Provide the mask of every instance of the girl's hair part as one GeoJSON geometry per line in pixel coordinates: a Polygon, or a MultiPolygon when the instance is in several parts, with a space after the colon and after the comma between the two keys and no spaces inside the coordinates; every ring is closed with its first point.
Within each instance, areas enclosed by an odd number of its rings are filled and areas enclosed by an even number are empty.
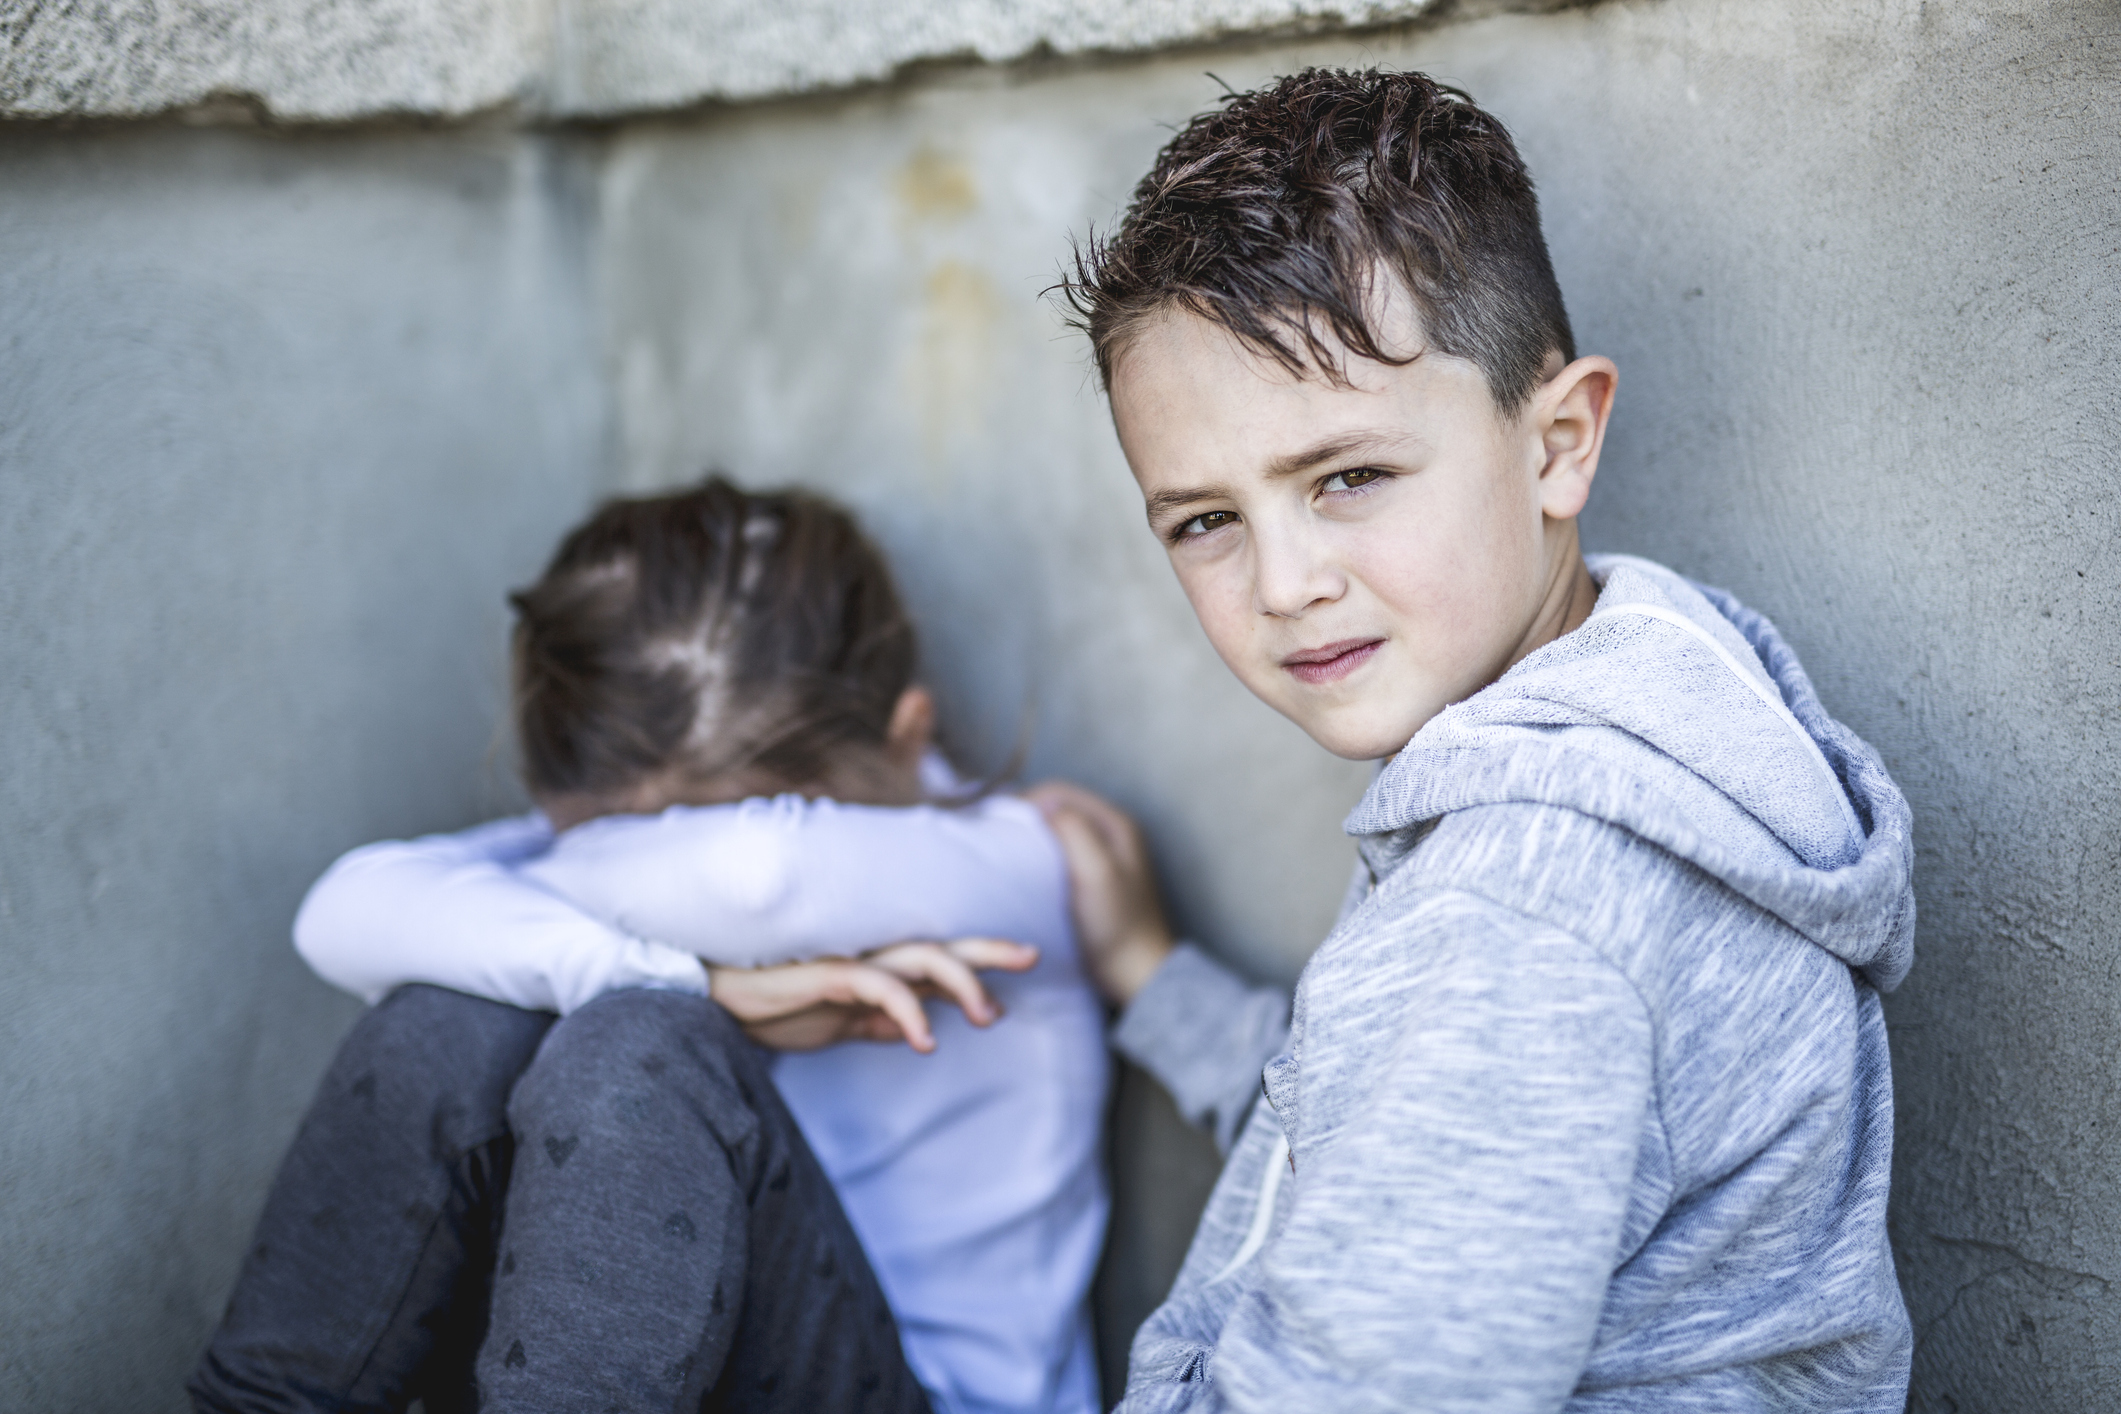
{"type": "Polygon", "coordinates": [[[793,788],[821,780],[836,752],[885,743],[894,707],[916,673],[916,638],[884,560],[846,509],[806,491],[745,492],[719,475],[674,494],[608,501],[564,540],[539,581],[509,597],[517,616],[512,639],[513,707],[525,782],[535,797],[623,794],[648,781],[672,776],[700,780],[749,771],[793,788]]]}

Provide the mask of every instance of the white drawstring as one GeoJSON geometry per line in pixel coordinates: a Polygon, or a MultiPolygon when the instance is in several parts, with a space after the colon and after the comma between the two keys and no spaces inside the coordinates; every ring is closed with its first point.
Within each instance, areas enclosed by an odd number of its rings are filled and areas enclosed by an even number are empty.
{"type": "Polygon", "coordinates": [[[1276,1135],[1266,1171],[1263,1176],[1251,1227],[1237,1252],[1223,1270],[1207,1284],[1215,1285],[1231,1277],[1251,1260],[1265,1244],[1270,1234],[1278,1191],[1289,1156],[1289,1145],[1285,1132],[1276,1135]]]}

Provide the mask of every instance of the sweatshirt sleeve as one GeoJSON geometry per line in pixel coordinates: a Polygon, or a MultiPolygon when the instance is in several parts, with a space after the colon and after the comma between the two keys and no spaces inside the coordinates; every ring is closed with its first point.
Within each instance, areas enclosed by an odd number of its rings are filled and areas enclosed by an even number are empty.
{"type": "MultiPolygon", "coordinates": [[[[1211,1404],[1228,1410],[1463,1411],[1467,1414],[1552,1414],[1564,1407],[1587,1362],[1618,1251],[1635,1174],[1656,1136],[1650,1015],[1627,977],[1578,940],[1482,902],[1461,899],[1426,910],[1408,947],[1420,960],[1410,987],[1307,989],[1303,1075],[1268,1083],[1285,1120],[1295,1115],[1290,1203],[1250,1288],[1233,1307],[1213,1356],[1211,1404]],[[1366,1072],[1371,1083],[1349,1092],[1345,1077],[1366,1072]],[[1302,1078],[1338,1072],[1338,1083],[1302,1078]]],[[[1350,983],[1376,971],[1349,969],[1350,983]]]]}
{"type": "Polygon", "coordinates": [[[1289,1035],[1290,997],[1281,989],[1251,986],[1190,943],[1180,945],[1129,1004],[1111,1033],[1115,1049],[1153,1075],[1171,1095],[1184,1118],[1210,1132],[1223,1152],[1229,1153],[1260,1092],[1262,1067],[1286,1047],[1289,1035]]]}
{"type": "Polygon", "coordinates": [[[510,867],[550,844],[551,832],[540,817],[501,820],[462,833],[367,845],[340,858],[312,887],[296,917],[293,936],[297,951],[321,978],[373,1004],[398,985],[423,982],[530,1009],[566,1013],[607,991],[634,986],[707,993],[707,977],[697,956],[617,931],[521,877],[510,867]]]}

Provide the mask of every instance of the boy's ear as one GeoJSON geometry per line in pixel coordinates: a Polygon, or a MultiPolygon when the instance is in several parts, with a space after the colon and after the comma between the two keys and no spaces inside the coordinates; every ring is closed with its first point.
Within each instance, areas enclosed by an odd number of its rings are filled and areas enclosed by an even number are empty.
{"type": "Polygon", "coordinates": [[[926,688],[916,684],[905,688],[895,705],[886,733],[886,750],[894,758],[903,762],[917,763],[931,746],[935,727],[935,706],[933,697],[926,688]]]}
{"type": "Polygon", "coordinates": [[[1547,517],[1559,520],[1571,519],[1583,510],[1593,481],[1617,385],[1618,366],[1603,356],[1588,356],[1567,365],[1535,391],[1530,411],[1532,429],[1539,433],[1542,462],[1539,472],[1541,507],[1547,517]]]}

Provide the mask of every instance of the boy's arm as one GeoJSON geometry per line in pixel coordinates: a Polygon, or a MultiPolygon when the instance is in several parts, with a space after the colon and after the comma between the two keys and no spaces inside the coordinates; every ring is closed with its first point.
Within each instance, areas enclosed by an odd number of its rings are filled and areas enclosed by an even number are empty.
{"type": "Polygon", "coordinates": [[[1171,1095],[1184,1119],[1211,1132],[1223,1154],[1231,1150],[1258,1097],[1263,1066],[1287,1047],[1291,1000],[1281,989],[1251,986],[1191,944],[1179,944],[1126,1006],[1112,1032],[1113,1047],[1155,1077],[1171,1095]]]}
{"type": "Polygon", "coordinates": [[[1044,813],[1066,857],[1071,881],[1071,905],[1087,968],[1100,991],[1123,1011],[1111,1038],[1116,1049],[1160,1080],[1187,1120],[1209,1130],[1224,1153],[1229,1153],[1258,1099],[1262,1066],[1287,1046],[1290,1000],[1281,989],[1252,987],[1192,945],[1172,939],[1142,833],[1131,818],[1103,798],[1071,783],[1048,780],[1025,795],[1044,813]]]}
{"type": "Polygon", "coordinates": [[[294,922],[296,950],[323,979],[372,1003],[397,986],[419,981],[535,1010],[568,1012],[606,991],[624,987],[650,987],[707,994],[707,974],[696,956],[613,929],[514,874],[510,865],[537,852],[550,842],[550,831],[536,816],[494,822],[462,833],[372,844],[341,857],[311,889],[294,922]]]}
{"type": "Polygon", "coordinates": [[[1655,1136],[1651,1019],[1626,977],[1575,939],[1478,900],[1431,899],[1411,922],[1417,937],[1379,946],[1308,985],[1304,1072],[1290,1081],[1296,1117],[1291,1203],[1283,1225],[1261,1254],[1258,1281],[1231,1313],[1212,1361],[1217,1401],[1232,1409],[1457,1410],[1520,1414],[1561,1410],[1584,1369],[1620,1246],[1636,1172],[1655,1136]]]}
{"type": "MultiPolygon", "coordinates": [[[[1154,1075],[1173,1097],[1183,1117],[1211,1133],[1226,1156],[1232,1149],[1257,1100],[1263,1066],[1286,1049],[1290,1032],[1290,997],[1281,988],[1252,986],[1189,943],[1178,945],[1127,1005],[1111,1035],[1115,1049],[1154,1075]]],[[[1345,920],[1368,896],[1372,884],[1367,866],[1357,861],[1336,922],[1345,920]]]]}

